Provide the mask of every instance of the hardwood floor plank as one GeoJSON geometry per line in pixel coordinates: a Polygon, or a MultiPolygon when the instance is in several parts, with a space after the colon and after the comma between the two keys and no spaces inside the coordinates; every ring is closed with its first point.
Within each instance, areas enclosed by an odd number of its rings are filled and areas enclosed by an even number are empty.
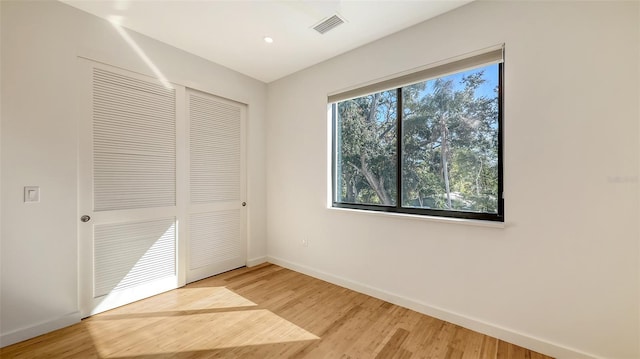
{"type": "Polygon", "coordinates": [[[377,359],[384,358],[390,358],[394,357],[403,350],[402,345],[406,339],[409,335],[409,332],[406,330],[400,328],[395,331],[391,337],[384,345],[382,349],[375,358],[377,359]]]}
{"type": "Polygon", "coordinates": [[[442,323],[436,335],[428,347],[432,348],[426,358],[445,358],[448,350],[449,349],[449,345],[452,340],[455,333],[456,325],[446,322],[440,322],[442,323]]]}
{"type": "Polygon", "coordinates": [[[482,357],[482,347],[485,336],[477,332],[472,331],[464,328],[467,334],[465,339],[461,345],[464,345],[462,359],[476,359],[482,357]]]}
{"type": "Polygon", "coordinates": [[[482,358],[545,359],[549,357],[419,313],[271,264],[265,264],[250,268],[241,268],[190,284],[185,287],[102,313],[69,327],[0,349],[0,358],[134,358],[138,359],[179,358],[183,359],[220,358],[331,358],[357,359],[362,358],[442,358],[461,359],[482,358]]]}
{"type": "Polygon", "coordinates": [[[481,354],[480,358],[485,359],[496,359],[497,357],[497,353],[498,339],[492,337],[484,336],[482,345],[481,354]]]}

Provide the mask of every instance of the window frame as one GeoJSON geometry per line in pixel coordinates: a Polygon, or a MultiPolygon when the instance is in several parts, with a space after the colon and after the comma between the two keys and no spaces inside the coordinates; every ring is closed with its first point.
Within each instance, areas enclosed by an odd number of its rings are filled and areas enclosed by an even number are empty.
{"type": "MultiPolygon", "coordinates": [[[[337,116],[337,104],[343,100],[330,102],[331,110],[331,182],[331,204],[333,208],[351,209],[360,210],[415,215],[500,222],[504,222],[504,174],[503,151],[504,147],[503,132],[504,88],[504,60],[496,63],[498,67],[498,131],[497,135],[498,139],[497,153],[498,161],[498,213],[489,213],[426,208],[402,207],[403,184],[402,179],[402,148],[403,144],[402,135],[403,112],[402,107],[402,88],[410,84],[405,84],[395,88],[397,99],[396,138],[396,189],[395,206],[391,205],[363,204],[339,202],[337,198],[338,173],[337,168],[338,159],[337,116]]],[[[448,75],[442,74],[434,77],[424,79],[417,82],[421,82],[448,75]]],[[[459,69],[450,74],[463,72],[474,68],[470,67],[466,69],[459,69]]],[[[367,96],[366,93],[355,97],[367,96]]],[[[375,93],[385,91],[381,90],[375,93]]],[[[385,90],[393,90],[394,88],[385,90]]]]}

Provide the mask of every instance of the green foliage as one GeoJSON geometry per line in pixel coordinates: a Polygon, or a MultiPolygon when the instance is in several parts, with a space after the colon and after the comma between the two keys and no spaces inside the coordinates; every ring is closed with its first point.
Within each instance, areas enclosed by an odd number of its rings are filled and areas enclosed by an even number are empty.
{"type": "Polygon", "coordinates": [[[388,205],[395,204],[394,200],[396,193],[396,115],[397,101],[394,90],[338,103],[338,135],[341,146],[338,150],[341,188],[341,200],[350,203],[383,204],[388,205]]]}
{"type": "MultiPolygon", "coordinates": [[[[465,74],[456,84],[452,78],[443,78],[404,87],[402,91],[402,206],[410,207],[444,209],[492,213],[496,213],[498,209],[498,105],[496,92],[492,96],[480,95],[478,89],[485,81],[483,71],[473,71],[465,74]]],[[[396,166],[397,106],[396,91],[388,91],[339,103],[337,108],[338,164],[338,201],[350,203],[395,205],[396,191],[396,166]]]]}

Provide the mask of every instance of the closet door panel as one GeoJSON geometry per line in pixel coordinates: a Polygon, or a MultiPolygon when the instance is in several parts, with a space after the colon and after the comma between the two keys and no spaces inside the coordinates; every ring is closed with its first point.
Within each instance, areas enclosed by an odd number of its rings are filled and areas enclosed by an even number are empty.
{"type": "Polygon", "coordinates": [[[244,137],[246,106],[197,91],[189,90],[187,94],[187,117],[189,121],[189,189],[189,258],[187,281],[190,282],[243,266],[246,261],[246,229],[245,210],[243,206],[245,176],[244,137]]]}
{"type": "Polygon", "coordinates": [[[89,61],[82,61],[83,81],[88,87],[80,99],[82,114],[80,129],[79,184],[81,288],[81,309],[84,316],[94,314],[175,288],[178,284],[177,267],[177,226],[178,220],[176,180],[177,102],[176,89],[149,77],[89,61]]]}

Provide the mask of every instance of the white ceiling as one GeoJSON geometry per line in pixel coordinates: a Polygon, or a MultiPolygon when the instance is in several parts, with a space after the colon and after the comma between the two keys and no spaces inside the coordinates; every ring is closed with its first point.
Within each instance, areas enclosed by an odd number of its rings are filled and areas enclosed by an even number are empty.
{"type": "Polygon", "coordinates": [[[278,1],[274,0],[227,1],[211,0],[188,1],[134,0],[60,0],[65,3],[103,18],[117,21],[123,26],[267,83],[328,59],[468,3],[473,0],[398,0],[374,1],[336,0],[315,1],[301,0],[278,1]],[[312,27],[337,12],[347,22],[322,35],[314,31],[312,27]],[[264,42],[264,36],[271,36],[275,41],[270,45],[264,42]]]}

